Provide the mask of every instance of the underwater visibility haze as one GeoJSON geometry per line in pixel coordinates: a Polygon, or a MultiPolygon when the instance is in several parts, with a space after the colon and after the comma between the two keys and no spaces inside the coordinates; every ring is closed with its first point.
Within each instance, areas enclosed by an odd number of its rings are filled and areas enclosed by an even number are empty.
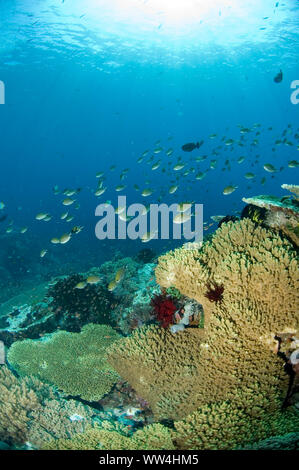
{"type": "Polygon", "coordinates": [[[0,264],[0,449],[20,450],[226,450],[299,449],[299,281],[298,258],[299,222],[299,1],[260,0],[85,0],[0,0],[0,8],[0,264]],[[167,209],[152,226],[154,204],[167,209]],[[168,208],[175,203],[176,211],[165,220],[168,208]],[[199,236],[187,238],[187,226],[199,236]]]}

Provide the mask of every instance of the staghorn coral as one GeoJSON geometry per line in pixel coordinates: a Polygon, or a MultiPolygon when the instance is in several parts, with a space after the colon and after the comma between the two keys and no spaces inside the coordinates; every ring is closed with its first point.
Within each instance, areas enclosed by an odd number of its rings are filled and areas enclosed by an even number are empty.
{"type": "MultiPolygon", "coordinates": [[[[267,413],[273,418],[262,434],[254,437],[254,441],[279,433],[272,423],[284,419],[280,409],[287,394],[289,378],[284,369],[284,359],[277,354],[277,337],[285,333],[297,334],[299,327],[299,275],[297,254],[291,242],[271,230],[255,224],[249,219],[222,224],[213,237],[198,250],[188,249],[178,249],[161,257],[156,272],[157,280],[163,288],[175,287],[204,306],[205,324],[203,330],[186,330],[171,338],[167,331],[155,327],[145,328],[135,332],[131,338],[123,339],[111,346],[108,352],[108,360],[149,403],[157,418],[169,418],[184,419],[190,412],[198,413],[200,423],[204,408],[214,406],[215,416],[219,415],[224,402],[231,403],[237,415],[235,434],[241,442],[252,441],[252,429],[257,428],[256,435],[263,427],[263,421],[267,413]],[[209,285],[223,286],[222,298],[216,303],[206,295],[209,285]],[[249,423],[247,428],[242,430],[244,419],[249,423]]],[[[236,442],[230,431],[229,419],[230,412],[228,407],[221,420],[212,420],[210,426],[215,445],[219,445],[218,435],[221,422],[223,445],[231,449],[236,442]]],[[[195,433],[197,448],[205,448],[204,429],[198,426],[195,433]]],[[[298,424],[298,415],[290,413],[290,433],[298,424]]]]}
{"type": "Polygon", "coordinates": [[[13,343],[8,352],[8,360],[19,373],[23,375],[31,374],[47,382],[55,385],[67,394],[78,396],[89,401],[101,399],[109,391],[118,378],[118,374],[107,364],[103,356],[107,347],[120,336],[109,325],[96,325],[90,324],[83,327],[81,333],[72,333],[61,331],[54,334],[43,340],[26,340],[13,343]]]}
{"type": "Polygon", "coordinates": [[[69,438],[76,434],[84,431],[93,425],[92,418],[93,412],[83,405],[73,400],[65,400],[55,389],[33,377],[26,377],[18,379],[5,365],[0,368],[0,439],[12,446],[20,446],[28,442],[32,446],[38,448],[46,442],[55,438],[69,438]]]}
{"type": "Polygon", "coordinates": [[[43,450],[97,450],[99,449],[106,450],[171,450],[175,449],[172,439],[172,434],[170,430],[160,424],[155,424],[144,427],[146,428],[137,431],[130,437],[123,432],[119,432],[115,430],[96,428],[88,430],[84,433],[78,435],[71,439],[61,439],[50,442],[44,446],[43,450]]]}

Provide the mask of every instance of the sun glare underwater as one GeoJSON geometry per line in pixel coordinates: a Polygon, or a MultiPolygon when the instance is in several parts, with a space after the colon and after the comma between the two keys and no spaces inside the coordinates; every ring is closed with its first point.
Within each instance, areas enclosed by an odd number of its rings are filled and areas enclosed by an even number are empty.
{"type": "Polygon", "coordinates": [[[298,273],[299,203],[298,169],[299,165],[299,1],[262,0],[15,0],[0,2],[1,43],[0,58],[0,450],[97,450],[102,463],[110,464],[108,450],[170,451],[225,450],[296,450],[299,445],[299,277],[298,273]]]}

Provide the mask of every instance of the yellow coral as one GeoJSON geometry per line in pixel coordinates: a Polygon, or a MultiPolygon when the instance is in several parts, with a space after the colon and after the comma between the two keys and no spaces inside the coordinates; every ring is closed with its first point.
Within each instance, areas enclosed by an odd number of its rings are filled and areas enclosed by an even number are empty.
{"type": "MultiPolygon", "coordinates": [[[[246,443],[252,443],[266,438],[270,436],[281,435],[291,432],[296,432],[299,428],[299,413],[290,408],[281,413],[278,403],[275,413],[269,413],[264,409],[259,408],[257,416],[253,416],[244,409],[234,403],[227,401],[205,405],[182,421],[175,422],[175,426],[176,432],[173,433],[174,444],[180,449],[194,449],[225,450],[235,448],[246,443]]],[[[254,404],[258,402],[259,397],[252,397],[251,405],[254,409],[254,404]]]]}
{"type": "Polygon", "coordinates": [[[39,447],[48,440],[55,438],[66,438],[83,431],[92,425],[92,419],[93,412],[83,405],[73,400],[64,400],[55,389],[33,377],[18,378],[5,366],[0,366],[0,440],[15,446],[21,445],[28,441],[34,447],[39,447]],[[81,419],[75,420],[69,419],[73,415],[77,416],[81,419]]]}
{"type": "Polygon", "coordinates": [[[179,416],[185,416],[189,411],[193,411],[198,405],[197,391],[194,387],[194,383],[198,380],[198,369],[201,351],[200,345],[203,330],[198,328],[190,329],[174,334],[168,330],[152,325],[135,330],[132,335],[117,342],[108,351],[109,363],[118,370],[119,374],[130,383],[139,395],[148,401],[157,416],[175,418],[179,416]]]}
{"type": "Polygon", "coordinates": [[[289,379],[283,368],[283,360],[274,353],[275,336],[287,331],[298,334],[299,320],[299,279],[298,260],[292,243],[272,231],[256,225],[248,219],[233,223],[222,224],[210,242],[205,243],[201,250],[178,249],[161,257],[156,272],[157,281],[164,287],[174,286],[183,294],[196,300],[204,306],[205,328],[196,334],[187,330],[174,335],[156,327],[145,328],[136,332],[129,338],[123,339],[111,346],[108,354],[110,363],[131,383],[138,393],[150,403],[157,417],[169,417],[181,419],[199,407],[212,403],[231,400],[235,406],[240,406],[247,415],[256,418],[259,413],[274,412],[285,397],[287,392],[289,379]],[[206,296],[210,283],[223,287],[222,301],[214,302],[206,296]]]}
{"type": "Polygon", "coordinates": [[[43,450],[95,450],[99,449],[106,450],[164,450],[171,450],[175,449],[172,439],[172,434],[170,430],[160,424],[155,424],[144,427],[146,428],[137,431],[130,437],[116,431],[110,431],[99,428],[90,429],[83,433],[78,435],[71,439],[60,439],[50,442],[44,446],[43,450]]]}

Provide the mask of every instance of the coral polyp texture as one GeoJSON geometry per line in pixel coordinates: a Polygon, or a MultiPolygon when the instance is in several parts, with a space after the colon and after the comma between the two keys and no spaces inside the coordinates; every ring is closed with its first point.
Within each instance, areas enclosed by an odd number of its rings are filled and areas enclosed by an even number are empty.
{"type": "Polygon", "coordinates": [[[157,327],[143,328],[132,335],[113,344],[108,351],[108,361],[152,407],[157,419],[170,418],[181,420],[175,425],[181,436],[177,441],[180,448],[231,448],[245,442],[253,442],[279,433],[278,424],[283,422],[283,433],[294,432],[299,426],[299,412],[293,406],[282,412],[289,390],[290,377],[285,370],[285,360],[279,354],[279,338],[286,334],[298,337],[299,321],[299,271],[297,251],[291,241],[276,232],[256,224],[248,219],[222,224],[213,237],[198,250],[181,248],[160,257],[156,272],[157,282],[164,288],[175,287],[184,295],[194,299],[202,305],[204,310],[204,329],[187,329],[174,335],[167,330],[157,327]],[[208,293],[212,286],[221,286],[221,295],[217,295],[217,301],[208,293]],[[209,436],[209,445],[205,436],[209,436]]]}
{"type": "Polygon", "coordinates": [[[48,443],[42,448],[45,450],[124,450],[174,450],[175,448],[172,439],[172,432],[167,428],[159,424],[154,424],[137,431],[130,437],[120,432],[97,428],[96,427],[76,436],[71,439],[59,439],[48,443]]]}
{"type": "Polygon", "coordinates": [[[107,393],[118,379],[118,375],[107,363],[104,356],[107,347],[121,336],[108,325],[101,325],[87,324],[80,333],[71,333],[64,331],[57,332],[43,340],[26,340],[13,343],[8,353],[8,361],[21,375],[32,375],[51,384],[55,385],[65,393],[91,401],[99,400],[107,393]]]}
{"type": "Polygon", "coordinates": [[[0,440],[12,446],[23,445],[27,442],[28,446],[38,448],[52,439],[69,438],[92,427],[93,425],[92,416],[96,413],[80,403],[73,400],[66,400],[59,394],[55,388],[41,382],[36,378],[28,376],[19,379],[4,365],[0,367],[0,440]]]}

